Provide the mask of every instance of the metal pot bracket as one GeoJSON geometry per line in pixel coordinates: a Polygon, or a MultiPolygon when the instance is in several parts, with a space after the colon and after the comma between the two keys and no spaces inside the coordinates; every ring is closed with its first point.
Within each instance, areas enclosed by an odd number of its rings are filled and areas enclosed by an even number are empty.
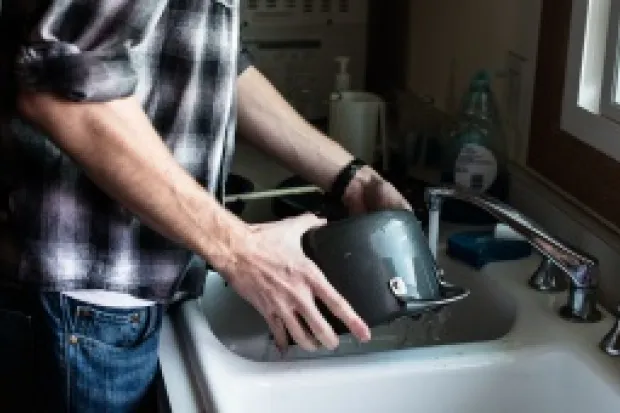
{"type": "Polygon", "coordinates": [[[388,285],[390,291],[399,301],[405,305],[407,312],[414,312],[431,311],[459,301],[467,297],[471,293],[467,289],[450,284],[443,280],[443,270],[437,267],[436,274],[438,279],[440,290],[440,297],[428,300],[421,300],[413,296],[408,293],[408,285],[402,277],[395,277],[389,280],[388,285]]]}

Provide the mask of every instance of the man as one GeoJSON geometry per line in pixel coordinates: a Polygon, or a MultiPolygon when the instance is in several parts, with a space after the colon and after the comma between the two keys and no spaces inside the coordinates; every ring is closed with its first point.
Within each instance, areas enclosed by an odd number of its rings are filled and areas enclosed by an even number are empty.
{"type": "Polygon", "coordinates": [[[299,240],[305,231],[324,222],[311,214],[279,222],[249,225],[223,209],[220,200],[233,149],[236,126],[241,137],[277,159],[304,178],[339,197],[353,214],[384,208],[410,208],[401,195],[368,166],[356,167],[351,155],[305,122],[250,63],[239,47],[237,0],[52,0],[47,2],[15,0],[4,7],[18,27],[28,28],[13,38],[20,43],[15,61],[17,87],[15,116],[6,126],[14,152],[16,184],[11,195],[11,218],[23,245],[18,277],[19,285],[29,287],[38,346],[38,386],[45,411],[133,411],[144,396],[156,373],[158,337],[163,309],[177,291],[191,251],[199,255],[265,317],[279,347],[285,348],[288,334],[306,350],[337,347],[339,339],[315,306],[315,299],[323,302],[362,342],[370,338],[369,328],[326,280],[318,268],[304,256],[299,240]]]}

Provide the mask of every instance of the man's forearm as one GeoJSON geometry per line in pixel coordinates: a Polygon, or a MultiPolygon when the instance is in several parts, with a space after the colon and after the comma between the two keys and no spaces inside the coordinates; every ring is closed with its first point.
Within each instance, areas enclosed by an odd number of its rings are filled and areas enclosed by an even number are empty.
{"type": "Polygon", "coordinates": [[[265,152],[274,156],[290,169],[321,188],[328,189],[334,178],[343,166],[353,157],[337,143],[324,135],[307,122],[292,108],[260,72],[251,67],[244,72],[237,81],[239,106],[238,120],[241,137],[265,152]]]}
{"type": "Polygon", "coordinates": [[[138,102],[132,98],[122,99],[106,103],[76,103],[61,101],[49,95],[22,95],[18,101],[21,114],[38,125],[49,134],[52,140],[81,166],[95,183],[135,214],[146,224],[166,236],[186,246],[210,261],[214,267],[221,268],[231,265],[233,246],[245,238],[246,226],[233,215],[229,213],[178,164],[147,118],[138,102]]]}

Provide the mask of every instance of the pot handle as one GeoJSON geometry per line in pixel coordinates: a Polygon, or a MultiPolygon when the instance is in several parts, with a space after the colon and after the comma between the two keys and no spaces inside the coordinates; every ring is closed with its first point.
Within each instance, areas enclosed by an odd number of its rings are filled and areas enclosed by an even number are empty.
{"type": "Polygon", "coordinates": [[[470,292],[469,290],[462,287],[453,285],[442,280],[439,280],[440,298],[433,300],[418,300],[407,296],[406,291],[406,285],[402,279],[398,278],[390,279],[390,289],[397,299],[403,302],[406,310],[406,312],[417,312],[434,310],[451,304],[461,300],[469,296],[470,292]]]}

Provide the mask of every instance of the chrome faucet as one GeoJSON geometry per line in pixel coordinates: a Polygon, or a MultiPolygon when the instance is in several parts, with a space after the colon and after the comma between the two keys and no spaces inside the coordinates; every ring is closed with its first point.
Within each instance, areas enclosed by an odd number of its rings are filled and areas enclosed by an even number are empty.
{"type": "Polygon", "coordinates": [[[556,266],[570,278],[569,296],[567,304],[560,309],[560,315],[564,318],[577,322],[597,322],[603,317],[597,307],[598,267],[598,261],[585,253],[574,248],[554,237],[534,222],[515,209],[491,197],[455,187],[436,187],[426,189],[426,198],[429,209],[429,242],[432,253],[436,253],[437,234],[442,200],[448,198],[460,200],[479,207],[500,221],[506,224],[522,236],[551,263],[556,266]]]}

